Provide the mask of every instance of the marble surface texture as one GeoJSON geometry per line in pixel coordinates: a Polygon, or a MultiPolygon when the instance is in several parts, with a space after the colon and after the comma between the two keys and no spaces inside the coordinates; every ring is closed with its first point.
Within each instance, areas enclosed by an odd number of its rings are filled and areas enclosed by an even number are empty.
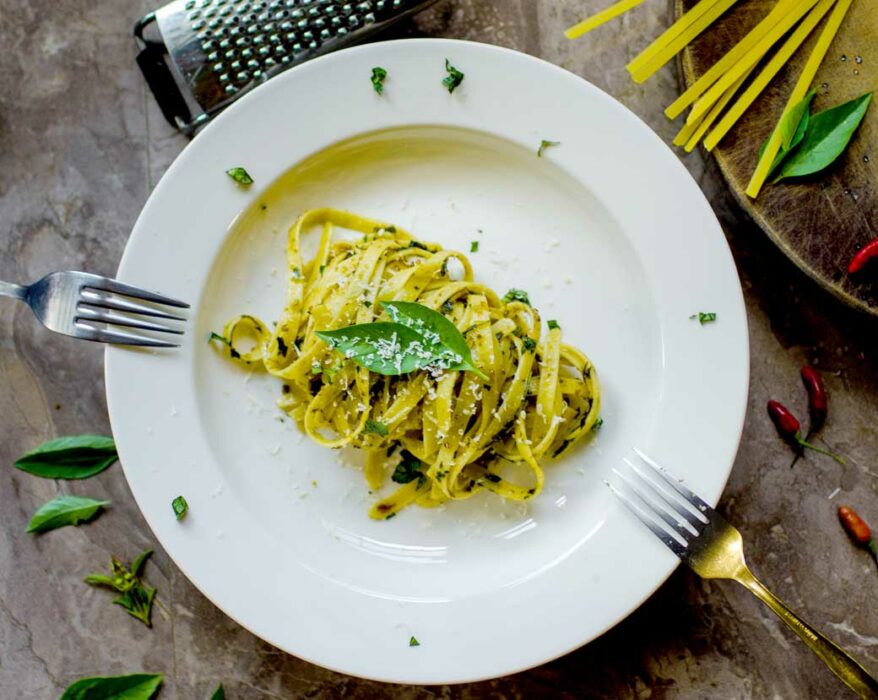
{"type": "MultiPolygon", "coordinates": [[[[736,584],[704,582],[680,569],[644,606],[598,640],[552,663],[514,676],[466,686],[394,687],[343,676],[300,661],[260,641],[221,613],[196,591],[158,546],[150,574],[163,602],[151,631],[108,604],[106,593],[83,586],[82,575],[104,564],[110,551],[129,556],[155,543],[117,467],[87,482],[89,495],[113,500],[113,516],[45,538],[23,533],[32,511],[61,487],[10,468],[19,454],[50,436],[109,431],[104,395],[101,348],[46,333],[23,306],[0,298],[0,666],[0,698],[27,700],[57,697],[77,677],[147,669],[167,674],[162,700],[206,698],[221,679],[230,698],[462,698],[847,698],[847,690],[769,611],[736,584]]],[[[696,152],[683,160],[719,216],[735,256],[746,295],[752,353],[750,405],[740,453],[720,508],[744,533],[752,567],[785,601],[878,672],[878,573],[868,555],[851,547],[834,516],[838,503],[849,502],[878,525],[878,323],[840,306],[793,267],[735,205],[711,160],[696,152]],[[765,400],[776,396],[804,410],[798,370],[806,360],[823,370],[833,401],[825,441],[848,457],[847,467],[811,457],[791,472],[787,452],[765,416],[765,400]]],[[[134,63],[133,21],[154,6],[143,0],[121,3],[108,0],[0,0],[0,183],[0,279],[25,282],[57,269],[85,269],[112,276],[137,214],[162,173],[187,142],[164,122],[134,63]]],[[[668,23],[666,3],[646,4],[579,43],[565,42],[561,30],[603,3],[593,0],[444,0],[400,29],[401,34],[454,37],[498,44],[540,56],[588,79],[622,101],[669,143],[676,129],[661,114],[678,89],[673,66],[643,85],[633,84],[624,69],[625,61],[668,23]]]]}

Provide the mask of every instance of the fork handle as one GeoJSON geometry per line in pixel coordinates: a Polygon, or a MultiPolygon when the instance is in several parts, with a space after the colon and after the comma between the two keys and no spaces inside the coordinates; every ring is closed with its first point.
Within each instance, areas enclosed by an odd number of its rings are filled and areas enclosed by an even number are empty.
{"type": "Polygon", "coordinates": [[[0,296],[4,296],[14,298],[21,300],[25,300],[26,287],[11,283],[0,281],[0,296]]]}
{"type": "Polygon", "coordinates": [[[735,579],[764,603],[800,637],[805,643],[839,678],[862,698],[878,700],[878,681],[874,678],[856,661],[838,646],[800,618],[757,579],[745,566],[735,579]]]}

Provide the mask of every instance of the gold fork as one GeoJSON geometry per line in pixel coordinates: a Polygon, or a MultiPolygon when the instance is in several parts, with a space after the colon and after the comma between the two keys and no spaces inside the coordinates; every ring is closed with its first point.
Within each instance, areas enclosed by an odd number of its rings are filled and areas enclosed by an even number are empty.
{"type": "Polygon", "coordinates": [[[799,617],[761,583],[752,573],[745,562],[741,533],[705,502],[642,452],[634,450],[648,467],[625,460],[632,472],[628,475],[613,469],[619,480],[615,486],[608,483],[611,489],[624,503],[659,539],[700,577],[706,579],[730,579],[740,583],[764,603],[798,635],[819,658],[845,683],[863,698],[878,699],[878,681],[847,653],[799,617]]]}

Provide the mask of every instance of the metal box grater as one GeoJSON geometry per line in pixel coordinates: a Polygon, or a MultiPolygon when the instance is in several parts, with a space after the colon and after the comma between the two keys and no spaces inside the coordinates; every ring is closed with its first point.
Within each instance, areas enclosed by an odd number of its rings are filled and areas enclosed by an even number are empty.
{"type": "Polygon", "coordinates": [[[182,132],[191,134],[237,98],[276,74],[316,56],[359,43],[389,25],[435,2],[428,0],[177,0],[137,21],[134,32],[139,49],[137,61],[165,117],[182,132]]]}

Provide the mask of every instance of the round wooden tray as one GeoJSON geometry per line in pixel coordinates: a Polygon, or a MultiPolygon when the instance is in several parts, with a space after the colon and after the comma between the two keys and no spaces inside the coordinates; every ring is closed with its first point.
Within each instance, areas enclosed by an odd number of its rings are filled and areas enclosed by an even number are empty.
{"type": "MultiPolygon", "coordinates": [[[[846,273],[847,263],[860,247],[878,235],[878,106],[872,105],[845,153],[826,170],[803,180],[766,185],[755,201],[743,193],[756,165],[759,146],[772,131],[822,26],[823,22],[713,151],[724,177],[742,206],[790,259],[816,281],[845,302],[878,316],[878,270],[872,268],[852,278],[846,273]]],[[[825,58],[813,85],[818,90],[811,111],[820,111],[878,88],[878,27],[873,0],[855,0],[825,58]]],[[[681,53],[682,79],[688,87],[744,36],[776,3],[772,0],[741,0],[681,53]]],[[[698,0],[671,0],[676,18],[692,7],[698,0]]]]}

